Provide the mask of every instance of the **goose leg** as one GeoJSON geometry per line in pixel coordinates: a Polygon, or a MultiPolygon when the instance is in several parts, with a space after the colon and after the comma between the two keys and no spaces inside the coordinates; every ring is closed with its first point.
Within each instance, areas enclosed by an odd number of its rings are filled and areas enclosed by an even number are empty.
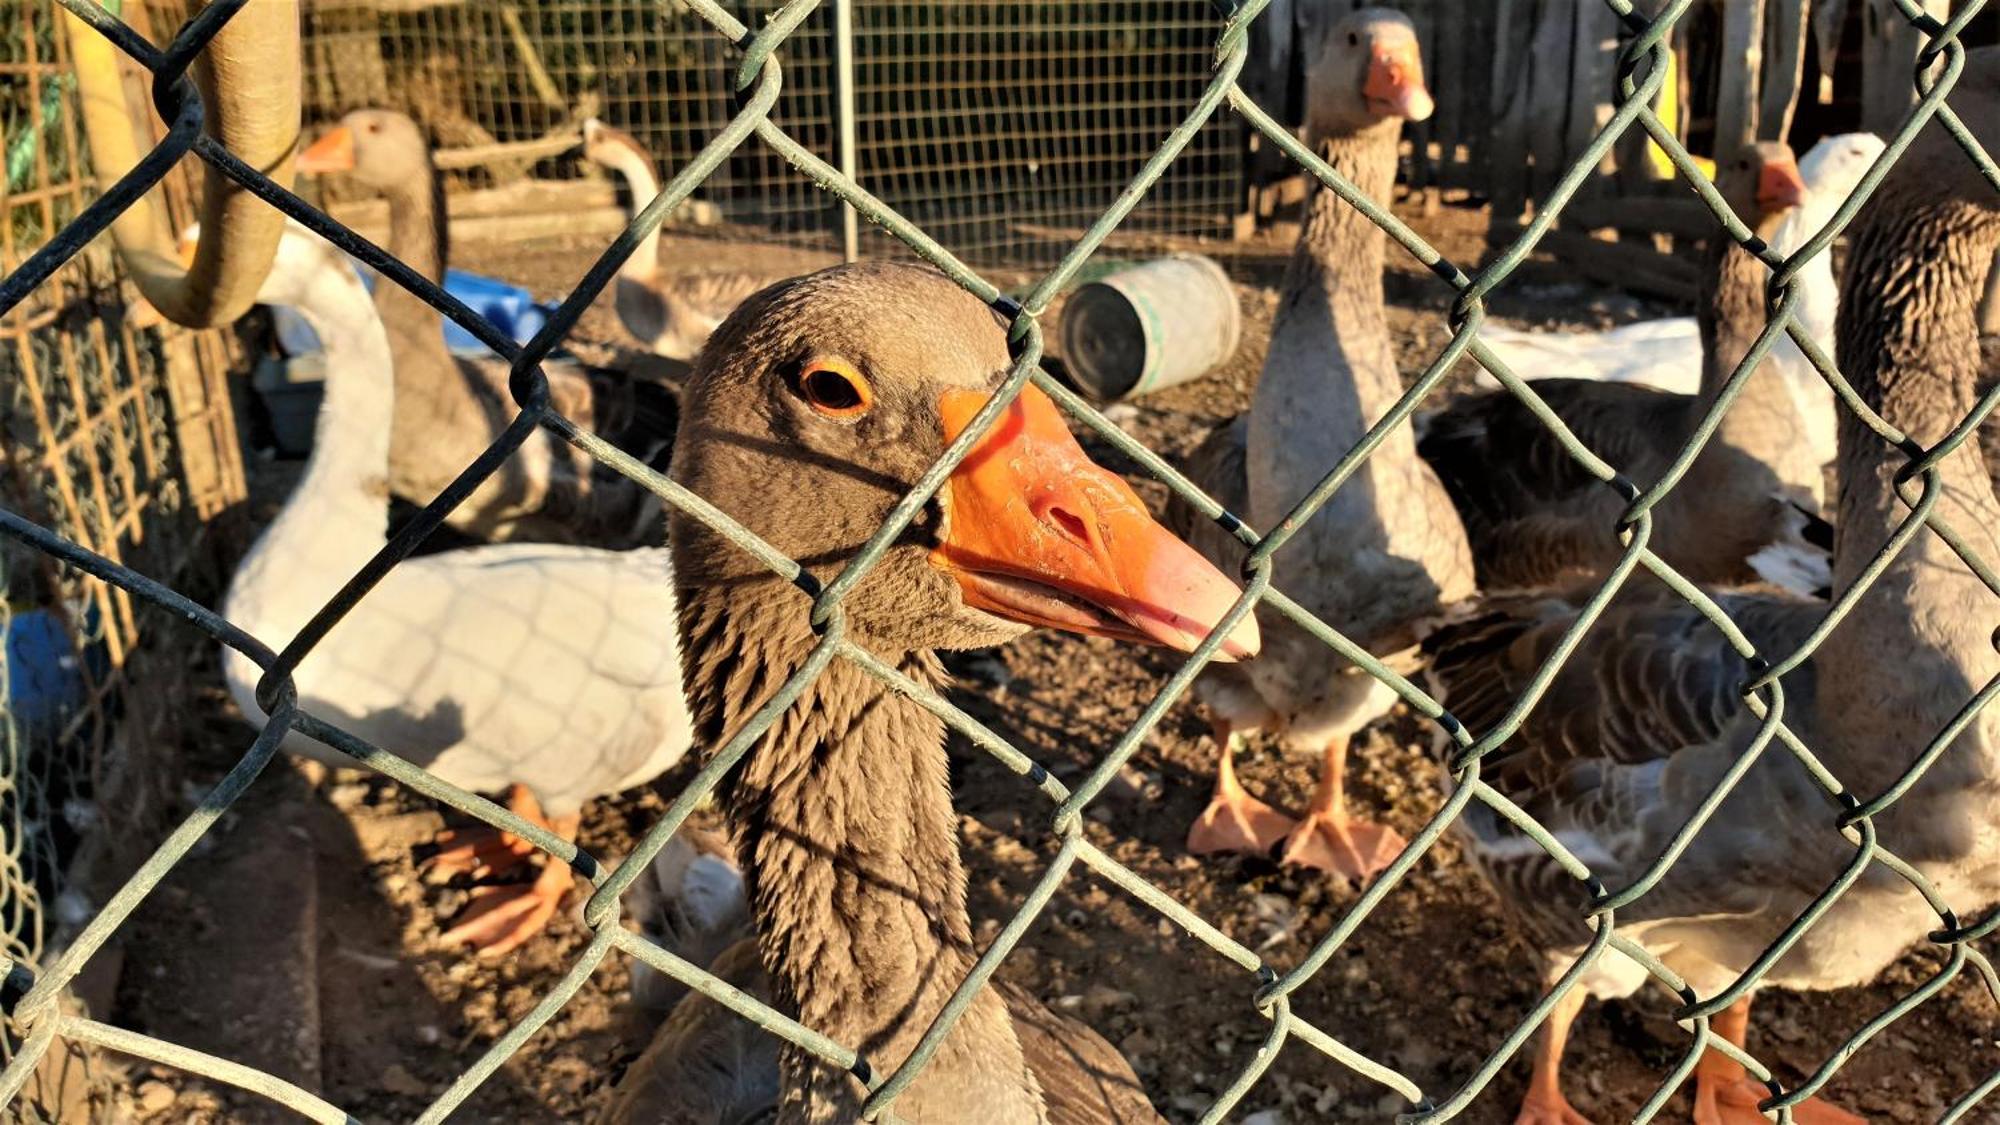
{"type": "MultiPolygon", "coordinates": [[[[490,826],[481,825],[473,828],[447,830],[439,833],[432,842],[440,849],[422,866],[450,873],[486,878],[510,871],[531,857],[536,849],[524,839],[490,826]]],[[[527,787],[515,783],[509,787],[506,804],[510,811],[531,823],[547,828],[553,827],[542,814],[538,801],[527,787]]]]}
{"type": "Polygon", "coordinates": [[[1558,999],[1545,1021],[1539,1038],[1529,1087],[1515,1120],[1515,1125],[1592,1125],[1589,1121],[1568,1103],[1560,1088],[1560,1067],[1571,1025],[1581,1009],[1586,998],[1583,988],[1573,988],[1558,999]]]}
{"type": "MultiPolygon", "coordinates": [[[[504,955],[541,931],[558,908],[574,880],[571,866],[552,857],[545,859],[539,873],[531,883],[484,884],[471,890],[471,902],[442,936],[447,943],[465,942],[475,946],[480,956],[489,958],[504,955]]],[[[545,821],[551,831],[566,841],[574,841],[581,821],[578,813],[545,821]]]]}
{"type": "Polygon", "coordinates": [[[1364,882],[1392,862],[1406,845],[1405,839],[1390,827],[1356,819],[1347,814],[1344,797],[1344,777],[1349,739],[1344,734],[1333,739],[1326,748],[1318,786],[1306,818],[1299,823],[1287,841],[1281,857],[1284,862],[1301,864],[1364,882]]]}
{"type": "MultiPolygon", "coordinates": [[[[1770,1119],[1758,1111],[1757,1104],[1771,1095],[1767,1086],[1749,1075],[1743,1066],[1722,1053],[1713,1050],[1706,1052],[1695,1070],[1696,1086],[1694,1119],[1697,1125],[1767,1125],[1770,1119]]],[[[1865,1125],[1865,1119],[1813,1097],[1792,1108],[1793,1120],[1801,1125],[1865,1125]]],[[[1746,1045],[1750,1000],[1747,996],[1711,1018],[1711,1031],[1738,1047],[1746,1045]]]]}
{"type": "Polygon", "coordinates": [[[1217,719],[1212,733],[1220,751],[1213,799],[1188,832],[1187,847],[1192,854],[1201,855],[1223,852],[1244,852],[1264,854],[1293,828],[1294,820],[1248,794],[1239,783],[1233,768],[1233,760],[1239,739],[1227,721],[1217,719]]]}

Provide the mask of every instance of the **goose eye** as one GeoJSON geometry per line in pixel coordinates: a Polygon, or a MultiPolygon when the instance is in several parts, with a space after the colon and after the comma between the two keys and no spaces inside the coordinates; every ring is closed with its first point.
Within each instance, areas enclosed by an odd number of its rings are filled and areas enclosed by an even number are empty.
{"type": "Polygon", "coordinates": [[[1347,37],[1349,47],[1355,47],[1359,45],[1359,38],[1358,33],[1350,32],[1347,37]]]}
{"type": "Polygon", "coordinates": [[[794,389],[817,413],[830,418],[849,420],[865,415],[873,406],[872,391],[866,379],[850,364],[838,359],[820,359],[804,364],[794,381],[794,389]]]}

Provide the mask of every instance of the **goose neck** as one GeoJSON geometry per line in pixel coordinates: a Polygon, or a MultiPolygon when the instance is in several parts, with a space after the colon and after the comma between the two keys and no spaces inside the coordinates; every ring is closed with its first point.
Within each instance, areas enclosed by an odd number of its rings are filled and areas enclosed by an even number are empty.
{"type": "MultiPolygon", "coordinates": [[[[782,715],[732,775],[730,799],[764,960],[782,1011],[861,1053],[884,1075],[907,1057],[970,968],[974,957],[941,722],[851,663],[835,659],[782,715]]],[[[771,584],[738,586],[719,599],[715,586],[683,586],[682,626],[687,658],[687,692],[699,739],[718,747],[806,660],[814,641],[796,590],[771,584]]],[[[919,1120],[960,1118],[967,1104],[993,1110],[993,1120],[1038,1120],[1040,1104],[1001,999],[983,990],[919,1080],[896,1102],[899,1115],[919,1120]]],[[[786,1050],[781,1121],[855,1121],[865,1091],[850,1075],[830,1069],[802,1050],[786,1050]]],[[[919,682],[941,687],[946,676],[932,653],[916,652],[901,659],[901,670],[919,682]]]]}
{"type": "MultiPolygon", "coordinates": [[[[1837,350],[1840,370],[1864,402],[1921,447],[1933,447],[1972,409],[1980,371],[1976,309],[1986,271],[2000,242],[2000,214],[1955,201],[1914,202],[1906,195],[1872,200],[1855,232],[1842,297],[1837,350]]],[[[1883,747],[1914,748],[2000,670],[1991,641],[2000,622],[2000,603],[1938,535],[1922,530],[1890,561],[1817,656],[1820,699],[1864,700],[1864,705],[1822,734],[1848,753],[1839,761],[1843,781],[1858,792],[1870,793],[1889,783],[1908,759],[1883,747]]],[[[1845,595],[1909,513],[1895,480],[1908,458],[1844,409],[1840,420],[1834,589],[1845,595]]],[[[1896,810],[1935,856],[1964,858],[1966,842],[1937,804],[1985,791],[2000,778],[2000,722],[1989,709],[1896,810]]],[[[1989,564],[2000,558],[2000,513],[1976,436],[1939,462],[1939,498],[1934,510],[1989,564]]],[[[1910,482],[1912,502],[1922,482],[1910,482]]]]}
{"type": "MultiPolygon", "coordinates": [[[[1386,235],[1373,221],[1326,186],[1314,182],[1307,204],[1305,217],[1287,277],[1287,290],[1309,287],[1330,289],[1336,284],[1360,298],[1372,293],[1374,302],[1380,304],[1386,235]]],[[[1322,142],[1319,152],[1335,170],[1371,200],[1386,207],[1393,191],[1400,122],[1390,121],[1322,142]]]]}
{"type": "MultiPolygon", "coordinates": [[[[625,179],[632,201],[632,214],[636,216],[656,197],[660,189],[650,161],[643,153],[621,144],[611,146],[611,150],[603,158],[606,164],[625,179]]],[[[637,279],[651,279],[658,271],[660,232],[656,225],[642,239],[620,268],[620,276],[637,279]]]]}
{"type": "MultiPolygon", "coordinates": [[[[423,277],[442,286],[446,270],[448,230],[442,180],[426,152],[421,177],[393,185],[383,193],[390,210],[388,252],[423,277]]],[[[407,357],[413,370],[435,364],[448,354],[442,339],[443,323],[441,314],[417,295],[388,280],[379,279],[375,291],[375,302],[397,348],[399,370],[407,357]]]]}

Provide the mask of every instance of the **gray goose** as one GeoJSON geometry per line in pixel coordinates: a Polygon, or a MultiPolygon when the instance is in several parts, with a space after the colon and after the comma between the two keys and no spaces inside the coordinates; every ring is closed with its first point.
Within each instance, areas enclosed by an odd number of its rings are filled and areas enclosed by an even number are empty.
{"type": "MultiPolygon", "coordinates": [[[[1214,431],[1190,457],[1185,471],[1224,506],[1268,530],[1394,405],[1403,392],[1389,337],[1382,289],[1386,234],[1365,216],[1322,187],[1312,196],[1286,278],[1266,360],[1249,411],[1214,431]]],[[[1346,810],[1343,780],[1350,736],[1386,712],[1396,697],[1375,678],[1340,661],[1324,644],[1284,618],[1266,617],[1265,653],[1252,663],[1209,667],[1195,685],[1213,720],[1219,760],[1214,797],[1188,834],[1191,852],[1266,851],[1283,839],[1283,859],[1363,880],[1388,863],[1404,846],[1394,829],[1352,818],[1346,810]],[[1305,819],[1296,822],[1243,791],[1231,762],[1239,735],[1260,728],[1276,730],[1286,748],[1321,756],[1321,778],[1305,819]]],[[[1276,584],[1309,610],[1378,655],[1409,649],[1426,619],[1473,593],[1473,566],[1463,531],[1438,480],[1418,457],[1409,427],[1395,430],[1277,556],[1276,584]]],[[[1335,169],[1375,200],[1390,198],[1401,124],[1431,112],[1415,32],[1406,16],[1383,9],[1363,9],[1330,26],[1307,79],[1307,129],[1335,169]]],[[[1187,504],[1173,502],[1167,522],[1213,561],[1233,572],[1245,555],[1241,544],[1187,504]]]]}
{"type": "MultiPolygon", "coordinates": [[[[418,504],[429,502],[499,435],[517,411],[508,389],[509,365],[495,357],[470,359],[453,356],[443,340],[441,314],[403,287],[385,281],[375,287],[375,299],[395,360],[396,403],[388,485],[394,495],[418,504]]],[[[482,539],[539,541],[625,547],[658,543],[658,503],[651,493],[591,460],[550,433],[536,433],[446,519],[453,528],[482,539]]],[[[388,199],[391,226],[387,250],[422,276],[441,283],[446,271],[447,224],[441,183],[421,128],[407,116],[384,109],[353,110],[298,157],[300,172],[347,175],[388,199]]],[[[553,408],[639,459],[664,464],[677,408],[671,391],[659,384],[561,362],[545,362],[553,408]]]]}
{"type": "MultiPolygon", "coordinates": [[[[613,286],[614,308],[624,328],[657,355],[680,361],[691,360],[714,329],[740,302],[775,279],[741,272],[719,271],[665,275],[659,267],[660,230],[657,226],[645,236],[620,267],[613,286]]],[[[591,162],[615,172],[626,181],[634,213],[648,205],[660,191],[651,156],[633,135],[590,117],[583,124],[583,153],[591,162]]]]}
{"type": "MultiPolygon", "coordinates": [[[[1627,885],[1654,861],[1752,740],[1757,725],[1736,693],[1755,673],[1691,607],[1654,582],[1623,592],[1578,647],[1519,732],[1483,761],[1482,776],[1546,826],[1611,889],[1627,885]]],[[[1979,366],[1975,305],[2000,236],[2000,197],[1935,123],[1924,130],[1855,220],[1836,330],[1839,367],[1868,405],[1925,448],[1942,439],[1972,409],[1979,366]]],[[[1892,785],[1924,746],[2000,668],[1993,642],[2000,602],[1938,536],[1920,531],[1808,661],[1785,678],[1786,721],[1860,801],[1892,785]]],[[[1854,854],[1834,826],[1838,810],[1782,745],[1766,750],[1655,888],[1617,913],[1617,924],[1708,997],[1731,985],[1854,854]]],[[[1873,818],[1883,844],[1918,867],[1965,918],[2000,900],[2000,844],[1990,825],[2000,781],[2000,713],[1986,708],[1900,800],[1873,818]]],[[[1492,728],[1576,618],[1572,600],[1544,597],[1496,600],[1483,617],[1434,633],[1432,675],[1450,711],[1477,733],[1492,728]]],[[[1775,965],[1759,986],[1830,990],[1866,983],[1937,925],[1937,916],[1898,875],[1876,864],[1775,965]]],[[[1555,978],[1586,942],[1578,885],[1537,847],[1475,801],[1459,825],[1468,850],[1555,978]]],[[[1839,442],[1834,592],[1845,593],[1906,513],[1893,480],[1907,459],[1843,410],[1839,442]]],[[[1628,960],[1609,952],[1548,1016],[1521,1122],[1580,1123],[1562,1093],[1557,1073],[1568,1028],[1588,994],[1627,996],[1646,979],[1628,960]]],[[[1988,562],[2000,556],[2000,507],[1976,442],[1942,460],[1939,511],[1988,562]]],[[[1763,653],[1793,652],[1825,615],[1823,603],[1780,593],[1738,592],[1717,598],[1763,653]]],[[[1696,1120],[1704,1125],[1751,1125],[1768,1090],[1713,1052],[1697,1067],[1696,1120]]],[[[1950,102],[1990,152],[2000,141],[2000,48],[1972,51],[1950,102]]],[[[1741,1046],[1747,1033],[1750,998],[1714,1017],[1713,1029],[1741,1046]]],[[[1816,1101],[1794,1113],[1805,1123],[1858,1120],[1816,1101]]]]}
{"type": "MultiPolygon", "coordinates": [[[[1550,431],[1511,392],[1500,390],[1462,397],[1420,423],[1419,452],[1441,477],[1465,523],[1483,588],[1535,588],[1605,571],[1622,553],[1614,528],[1627,503],[1573,460],[1550,431]]],[[[1818,517],[1823,474],[1794,395],[1769,360],[1752,376],[1677,489],[1656,507],[1652,549],[1694,582],[1740,584],[1762,579],[1808,594],[1823,587],[1831,532],[1818,517]]],[[[1691,397],[1634,385],[1575,379],[1535,379],[1535,390],[1583,442],[1643,488],[1662,477],[1757,335],[1765,319],[1764,290],[1770,273],[1757,258],[1718,233],[1707,256],[1697,317],[1703,346],[1701,390],[1691,397]]],[[[1788,146],[1766,142],[1748,147],[1718,170],[1717,188],[1739,215],[1752,215],[1757,236],[1768,240],[1803,199],[1804,186],[1788,146]]]]}
{"type": "MultiPolygon", "coordinates": [[[[802,693],[731,775],[720,802],[733,823],[771,1002],[808,1026],[864,1051],[881,1073],[903,1061],[975,960],[940,719],[847,661],[836,659],[802,693]]],[[[989,397],[1009,362],[1002,320],[939,273],[909,266],[864,264],[833,268],[773,287],[747,301],[714,333],[687,385],[672,474],[825,582],[835,576],[989,397]]],[[[997,645],[1036,625],[1190,650],[1240,596],[1237,587],[1154,521],[1126,483],[1087,460],[1050,400],[1030,385],[946,483],[922,521],[894,545],[845,601],[846,636],[920,683],[942,689],[947,677],[933,650],[997,645]]],[[[899,1116],[916,1121],[1158,1122],[1127,1063],[1095,1033],[1011,989],[981,991],[923,1074],[894,1105],[899,1116]]],[[[804,593],[694,519],[675,512],[669,518],[688,698],[699,744],[719,747],[801,665],[818,642],[804,593]]],[[[789,1046],[781,1049],[778,1121],[854,1121],[865,1092],[853,1076],[789,1046]]],[[[1247,616],[1222,649],[1232,657],[1255,652],[1257,627],[1247,616]]],[[[668,1095],[632,1120],[688,1120],[668,1095]]]]}

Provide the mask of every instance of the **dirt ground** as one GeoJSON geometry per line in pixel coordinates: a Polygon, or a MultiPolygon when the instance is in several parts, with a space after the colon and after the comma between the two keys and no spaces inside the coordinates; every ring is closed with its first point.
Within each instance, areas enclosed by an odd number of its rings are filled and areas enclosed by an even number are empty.
{"type": "MultiPolygon", "coordinates": [[[[412,1118],[563,975],[588,935],[573,915],[497,966],[439,946],[434,935],[466,898],[463,888],[426,884],[411,852],[444,823],[426,802],[360,773],[309,780],[280,762],[251,797],[277,801],[319,854],[320,1091],[366,1121],[412,1118]]],[[[1510,938],[1493,899],[1445,838],[1294,1000],[1298,1012],[1354,1049],[1411,1075],[1432,1098],[1448,1097],[1504,1038],[1537,993],[1535,961],[1510,938]]],[[[1060,1009],[1081,1016],[1120,1047],[1171,1120],[1192,1122],[1256,1051],[1267,1026],[1250,1005],[1256,982],[1146,908],[1078,867],[1000,973],[1060,1009]]],[[[1195,861],[1180,844],[1206,797],[1213,765],[1201,715],[1183,701],[1133,760],[1135,784],[1099,802],[1086,824],[1093,842],[1282,970],[1303,956],[1356,897],[1356,889],[1255,858],[1195,861]]],[[[1135,718],[1176,666],[1168,654],[1040,633],[1001,650],[956,658],[959,703],[1064,778],[1081,776],[1135,718]]],[[[455,1121],[584,1120],[650,1032],[627,1005],[627,966],[614,956],[529,1045],[483,1085],[455,1121]]],[[[1968,976],[1878,1036],[1844,1067],[1827,1092],[1837,1101],[1878,1121],[1926,1121],[2000,1065],[1994,1007],[1968,976]]],[[[1046,804],[1023,781],[969,746],[955,742],[955,784],[977,933],[995,935],[1053,853],[1046,804]]],[[[1215,248],[1238,277],[1246,324],[1241,350],[1222,370],[1114,412],[1120,424],[1171,459],[1187,452],[1214,423],[1245,407],[1259,366],[1288,247],[1215,248]]],[[[1666,1017],[1670,998],[1654,993],[1585,1011],[1569,1051],[1570,1096],[1594,1120],[1629,1119],[1678,1059],[1686,1038],[1666,1017]]],[[[189,906],[233,853],[229,820],[135,921],[118,1020],[165,1034],[180,1016],[150,998],[156,981],[193,969],[225,922],[189,906]]],[[[1936,955],[1916,952],[1872,987],[1816,996],[1769,995],[1758,1003],[1751,1048],[1794,1080],[1940,965],[1936,955]]],[[[1240,1107],[1236,1119],[1273,1123],[1392,1119],[1404,1101],[1294,1040],[1240,1107]]],[[[1443,798],[1423,724],[1400,713],[1357,740],[1351,800],[1412,835],[1443,798]]],[[[1528,264],[1491,302],[1494,315],[1514,324],[1599,326],[1676,311],[1573,281],[1539,260],[1528,264]]],[[[133,1064],[116,1107],[132,1121],[205,1122],[244,1119],[254,1098],[162,1069],[133,1064]]],[[[1445,344],[1448,290],[1425,270],[1392,251],[1390,314],[1402,370],[1412,375],[1445,344]]],[[[590,246],[464,246],[455,264],[556,294],[582,272],[590,246]]],[[[631,846],[692,771],[688,765],[651,786],[589,808],[582,843],[597,855],[616,858],[631,846]]],[[[1277,805],[1299,807],[1313,788],[1313,763],[1257,747],[1242,757],[1244,783],[1277,805]]],[[[671,242],[666,259],[784,272],[825,259],[751,244],[671,242]]],[[[1405,216],[1455,261],[1475,264],[1487,254],[1485,216],[1449,208],[1405,216]]],[[[218,692],[204,702],[214,737],[191,751],[194,795],[248,742],[218,692]]],[[[1511,1062],[1461,1121],[1509,1122],[1527,1079],[1526,1057],[1511,1062]]],[[[607,303],[587,315],[578,338],[604,346],[624,340],[607,303]]],[[[275,505],[283,466],[265,467],[263,504],[275,505]]],[[[1686,1119],[1686,1094],[1669,1106],[1668,1119],[1686,1119]]]]}

